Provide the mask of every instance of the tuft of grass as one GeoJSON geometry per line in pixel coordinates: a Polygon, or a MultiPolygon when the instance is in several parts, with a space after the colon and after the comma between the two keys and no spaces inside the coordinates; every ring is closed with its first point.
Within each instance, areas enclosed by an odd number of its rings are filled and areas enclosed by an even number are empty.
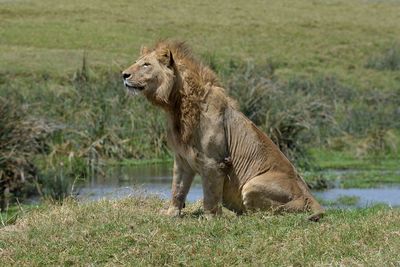
{"type": "Polygon", "coordinates": [[[392,155],[397,155],[398,147],[400,142],[398,137],[394,131],[385,129],[372,129],[366,137],[358,141],[356,155],[363,158],[368,157],[376,157],[383,158],[392,155]]]}
{"type": "Polygon", "coordinates": [[[310,189],[315,190],[321,190],[328,189],[336,187],[335,186],[334,178],[328,177],[324,174],[317,171],[308,171],[303,174],[303,175],[306,182],[310,189]]]}
{"type": "Polygon", "coordinates": [[[367,68],[371,68],[379,70],[388,70],[393,71],[400,70],[400,45],[399,43],[395,43],[390,47],[386,49],[381,53],[372,57],[369,58],[365,66],[367,68]]]}
{"type": "Polygon", "coordinates": [[[0,228],[5,227],[5,226],[15,224],[17,220],[33,210],[42,208],[41,206],[34,204],[23,204],[19,203],[16,205],[9,206],[5,209],[6,210],[0,211],[0,228]]]}
{"type": "Polygon", "coordinates": [[[356,196],[352,196],[342,195],[333,200],[329,200],[320,198],[317,198],[320,204],[321,204],[326,207],[328,207],[331,211],[331,209],[340,207],[341,208],[346,207],[344,208],[354,207],[358,204],[360,199],[356,196]]]}
{"type": "Polygon", "coordinates": [[[400,243],[398,224],[400,217],[400,210],[381,206],[352,210],[330,210],[320,223],[312,223],[305,220],[304,214],[289,214],[277,216],[262,212],[237,217],[227,214],[211,220],[201,219],[197,204],[189,205],[186,218],[174,219],[159,215],[159,210],[167,204],[155,198],[144,198],[138,197],[115,201],[105,201],[83,204],[67,201],[62,205],[49,204],[45,209],[33,210],[23,215],[12,225],[0,228],[0,253],[3,265],[133,265],[138,266],[149,265],[153,266],[168,265],[211,265],[215,266],[252,265],[397,265],[400,243]]]}
{"type": "Polygon", "coordinates": [[[359,201],[359,197],[355,196],[341,196],[336,199],[336,202],[340,205],[352,206],[357,205],[357,204],[359,201]]]}

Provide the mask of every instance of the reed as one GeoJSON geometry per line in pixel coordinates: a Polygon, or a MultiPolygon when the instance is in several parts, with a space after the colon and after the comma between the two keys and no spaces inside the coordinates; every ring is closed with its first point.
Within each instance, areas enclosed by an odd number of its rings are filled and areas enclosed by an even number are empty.
{"type": "Polygon", "coordinates": [[[6,210],[10,198],[22,197],[31,192],[34,187],[37,180],[38,171],[33,161],[33,157],[36,153],[45,152],[48,148],[46,139],[53,130],[51,126],[42,120],[30,117],[24,107],[11,100],[0,97],[0,210],[6,210]]]}

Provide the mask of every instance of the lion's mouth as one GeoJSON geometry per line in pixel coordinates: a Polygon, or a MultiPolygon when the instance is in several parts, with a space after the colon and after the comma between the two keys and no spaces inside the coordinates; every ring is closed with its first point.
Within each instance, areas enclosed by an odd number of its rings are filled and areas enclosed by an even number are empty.
{"type": "Polygon", "coordinates": [[[128,90],[133,92],[136,93],[145,89],[145,87],[140,85],[132,85],[130,84],[125,81],[124,84],[125,86],[128,90]]]}

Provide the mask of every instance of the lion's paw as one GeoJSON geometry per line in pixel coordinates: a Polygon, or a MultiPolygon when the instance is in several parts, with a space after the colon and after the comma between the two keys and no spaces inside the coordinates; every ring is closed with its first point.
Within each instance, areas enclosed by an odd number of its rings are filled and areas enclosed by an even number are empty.
{"type": "Polygon", "coordinates": [[[172,207],[167,208],[169,209],[163,210],[162,209],[161,214],[164,215],[171,217],[179,217],[181,216],[181,212],[178,208],[172,207]]]}

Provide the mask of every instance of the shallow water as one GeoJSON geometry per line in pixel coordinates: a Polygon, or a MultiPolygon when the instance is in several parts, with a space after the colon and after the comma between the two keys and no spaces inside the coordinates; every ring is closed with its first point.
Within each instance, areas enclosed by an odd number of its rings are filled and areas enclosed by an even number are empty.
{"type": "MultiPolygon", "coordinates": [[[[171,190],[172,170],[171,164],[148,165],[142,166],[115,168],[109,171],[105,177],[101,177],[93,178],[80,185],[77,191],[77,198],[82,201],[93,201],[103,199],[118,199],[138,195],[156,195],[164,199],[169,199],[171,190]]],[[[392,206],[400,206],[400,185],[395,186],[363,189],[353,188],[344,189],[340,188],[336,188],[320,191],[313,191],[313,194],[324,203],[328,203],[332,207],[364,207],[379,203],[386,204],[392,206]],[[339,201],[345,197],[355,199],[351,205],[339,201]]],[[[196,177],[187,198],[190,203],[201,199],[203,195],[200,177],[196,177]]]]}
{"type": "MultiPolygon", "coordinates": [[[[103,177],[94,177],[83,184],[79,185],[76,191],[78,200],[89,201],[99,200],[103,198],[110,199],[118,199],[136,195],[155,195],[167,200],[171,193],[172,171],[172,163],[169,164],[164,164],[124,167],[112,169],[103,177]]],[[[192,185],[187,199],[189,202],[193,202],[202,199],[202,189],[200,177],[196,177],[192,185]]]]}

